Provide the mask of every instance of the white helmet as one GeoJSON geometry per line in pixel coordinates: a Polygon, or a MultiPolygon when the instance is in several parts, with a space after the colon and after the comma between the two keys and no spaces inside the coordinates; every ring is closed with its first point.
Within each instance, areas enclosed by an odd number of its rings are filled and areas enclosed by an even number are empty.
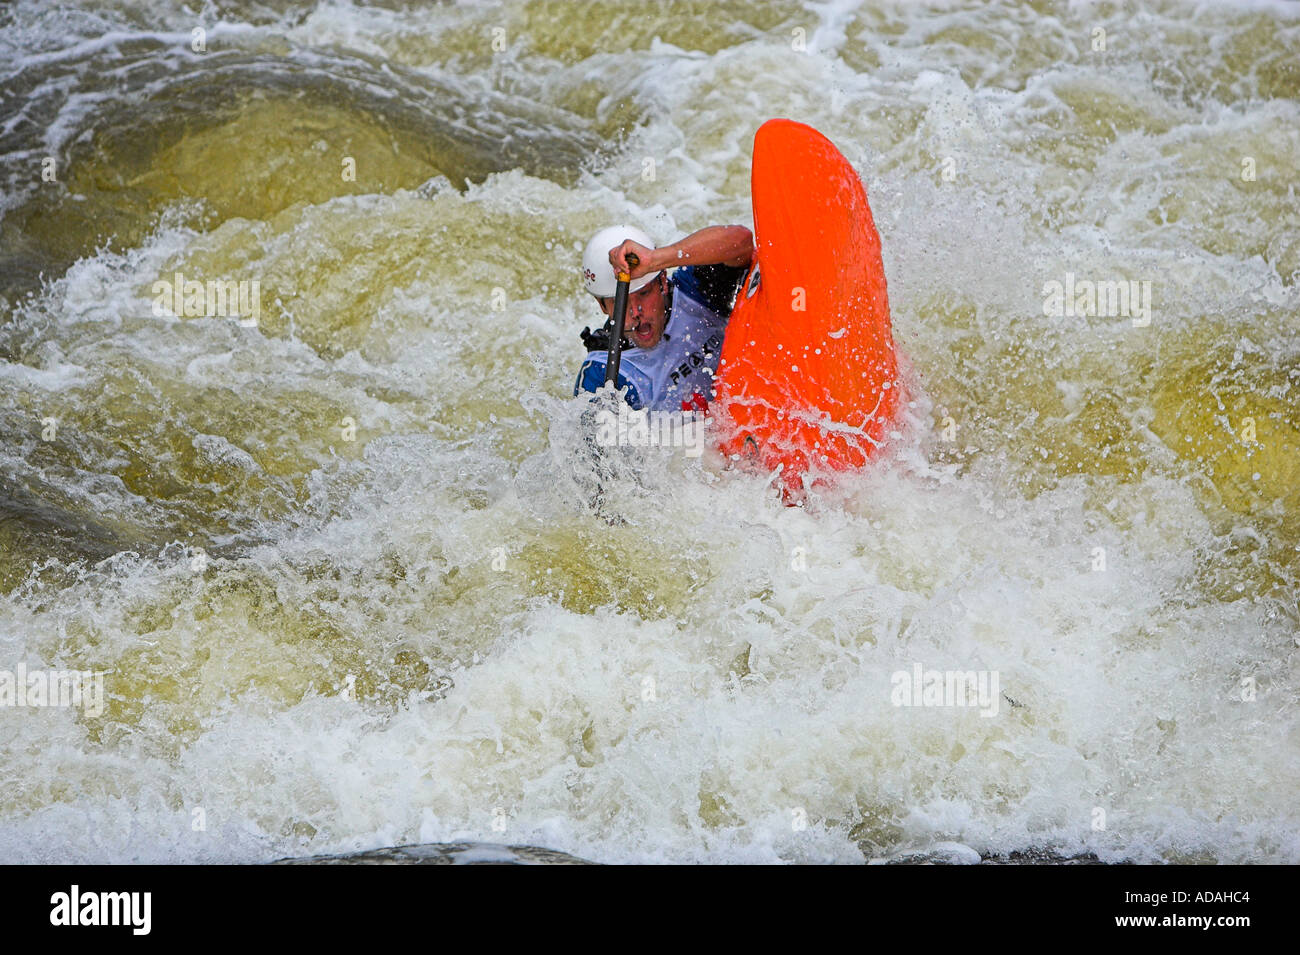
{"type": "MultiPolygon", "coordinates": [[[[655,248],[654,240],[644,232],[634,227],[624,225],[605,228],[596,233],[587,244],[583,256],[582,270],[586,291],[597,297],[614,297],[616,289],[616,275],[609,259],[609,252],[629,239],[648,248],[655,248]]],[[[629,286],[629,292],[637,291],[657,278],[660,272],[654,272],[633,279],[629,286]]]]}

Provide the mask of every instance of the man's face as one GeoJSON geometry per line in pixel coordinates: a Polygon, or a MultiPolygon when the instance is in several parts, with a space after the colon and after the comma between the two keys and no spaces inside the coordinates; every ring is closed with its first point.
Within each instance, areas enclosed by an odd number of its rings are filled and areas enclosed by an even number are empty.
{"type": "MultiPolygon", "coordinates": [[[[624,326],[630,340],[635,347],[646,349],[654,348],[661,340],[665,323],[664,277],[662,272],[656,279],[637,291],[629,293],[624,326]]],[[[601,297],[597,300],[605,316],[612,316],[614,297],[601,297]]]]}

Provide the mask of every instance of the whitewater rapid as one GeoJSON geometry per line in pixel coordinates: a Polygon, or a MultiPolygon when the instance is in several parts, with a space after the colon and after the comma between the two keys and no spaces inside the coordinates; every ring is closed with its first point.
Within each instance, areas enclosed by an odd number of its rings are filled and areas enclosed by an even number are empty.
{"type": "Polygon", "coordinates": [[[1295,794],[1300,778],[1300,523],[1300,213],[1293,177],[1300,146],[1300,23],[1288,5],[744,4],[577,4],[537,1],[444,6],[231,3],[196,14],[153,0],[62,4],[33,0],[1,10],[0,431],[0,670],[102,672],[104,708],[0,706],[0,861],[261,861],[419,843],[530,844],[601,862],[855,862],[933,852],[959,860],[1031,850],[1112,861],[1300,862],[1295,794]],[[626,519],[611,525],[582,504],[592,465],[579,453],[582,404],[571,397],[584,327],[600,320],[578,280],[581,245],[602,225],[632,220],[664,243],[710,223],[752,224],[747,182],[754,129],[784,115],[821,129],[861,172],[880,232],[908,408],[880,465],[786,508],[767,477],[670,447],[620,458],[607,505],[626,519]],[[259,283],[257,322],[155,310],[155,283],[175,277],[259,283]],[[896,675],[930,671],[997,675],[996,707],[898,705],[896,675]],[[1050,312],[1049,289],[1067,283],[1150,283],[1149,315],[1050,312]]]}

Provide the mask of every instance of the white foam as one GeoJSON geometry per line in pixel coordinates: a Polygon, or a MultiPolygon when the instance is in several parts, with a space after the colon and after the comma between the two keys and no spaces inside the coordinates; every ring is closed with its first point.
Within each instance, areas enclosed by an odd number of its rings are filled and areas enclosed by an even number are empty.
{"type": "MultiPolygon", "coordinates": [[[[1242,144],[1285,155],[1295,104],[1241,99],[1219,107],[1153,91],[1145,61],[1088,61],[1081,15],[887,5],[879,33],[859,29],[872,10],[840,2],[808,7],[813,54],[796,54],[782,32],[739,39],[712,55],[661,40],[544,68],[513,46],[483,79],[563,100],[594,80],[604,91],[589,111],[601,123],[630,102],[638,113],[614,157],[566,188],[513,169],[468,188],[350,197],[205,235],[165,224],[137,249],[85,258],[17,316],[38,364],[4,368],[5,389],[23,397],[87,388],[119,371],[168,384],[162,428],[185,420],[184,447],[293,501],[290,515],[220,539],[200,571],[186,545],[48,572],[58,586],[0,598],[0,647],[11,660],[104,667],[120,705],[106,725],[54,710],[5,718],[0,855],[12,861],[250,861],[428,841],[544,845],[603,862],[854,862],[906,853],[957,863],[1034,846],[1144,862],[1205,852],[1222,861],[1300,862],[1292,792],[1298,768],[1292,632],[1271,598],[1220,592],[1204,578],[1244,546],[1270,543],[1249,521],[1228,530],[1149,430],[1135,472],[1038,470],[1055,401],[1076,421],[1099,390],[1114,390],[1135,422],[1150,412],[1113,362],[1154,363],[1195,323],[1221,315],[1243,339],[1258,312],[1295,305],[1296,289],[1260,251],[1285,230],[1274,193],[1239,192],[1203,172],[1242,144]],[[864,173],[880,231],[910,406],[879,467],[786,509],[758,476],[668,451],[616,459],[606,496],[628,523],[609,526],[580,505],[594,471],[575,453],[581,405],[570,400],[581,325],[598,319],[578,287],[574,246],[606,221],[636,219],[663,241],[713,221],[748,221],[748,147],[759,120],[789,114],[823,129],[864,173]],[[354,349],[326,358],[300,332],[153,316],[142,290],[176,256],[235,247],[253,228],[259,265],[290,275],[331,274],[320,236],[364,263],[367,243],[453,235],[403,283],[376,269],[364,297],[372,321],[354,349]],[[1041,315],[1041,283],[1067,270],[1160,278],[1157,335],[1098,321],[1052,322],[1041,315]],[[914,666],[999,673],[999,711],[893,706],[890,675],[914,666]],[[204,423],[214,395],[278,399],[283,418],[247,430],[258,441],[287,448],[285,475],[259,464],[264,450],[204,423]],[[1143,123],[1114,134],[1095,131],[1067,102],[1079,91],[1130,101],[1143,123]],[[346,407],[364,431],[357,448],[303,432],[298,401],[346,407]],[[1174,190],[1192,189],[1232,227],[1207,240],[1204,218],[1159,222],[1174,190]],[[950,443],[937,423],[956,383],[974,374],[979,398],[950,443]],[[491,311],[481,290],[524,254],[529,264],[504,313],[491,311]],[[993,51],[935,35],[1000,30],[993,51]],[[959,159],[954,183],[939,175],[946,155],[959,159]]],[[[450,69],[433,46],[404,45],[437,21],[437,10],[387,11],[338,2],[320,6],[287,33],[306,49],[339,45],[420,68],[450,69]]],[[[131,492],[124,458],[72,475],[10,448],[4,473],[46,480],[106,518],[152,522],[164,505],[131,492]]],[[[1207,8],[1191,22],[1175,7],[1151,16],[1191,33],[1165,52],[1187,68],[1214,68],[1205,40],[1235,15],[1207,8]]],[[[221,491],[216,507],[260,516],[261,492],[221,491]]],[[[469,849],[459,860],[508,861],[496,847],[469,849]]]]}

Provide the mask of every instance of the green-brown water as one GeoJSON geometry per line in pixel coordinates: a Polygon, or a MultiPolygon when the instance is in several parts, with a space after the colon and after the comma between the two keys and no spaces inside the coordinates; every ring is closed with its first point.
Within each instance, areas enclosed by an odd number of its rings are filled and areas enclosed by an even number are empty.
{"type": "Polygon", "coordinates": [[[1293,794],[1300,779],[1300,521],[1300,202],[1300,23],[1284,6],[763,3],[215,4],[199,17],[163,2],[36,3],[0,9],[0,169],[0,666],[104,672],[104,710],[0,708],[0,858],[8,860],[261,860],[424,841],[525,843],[601,860],[852,861],[960,842],[987,856],[1031,850],[1145,860],[1300,861],[1293,794]],[[751,223],[747,184],[753,131],[772,115],[808,121],[835,141],[863,175],[882,237],[896,337],[910,367],[908,420],[881,466],[793,510],[714,456],[653,455],[613,496],[629,523],[612,528],[582,506],[574,385],[581,327],[598,319],[577,277],[580,246],[601,225],[634,220],[664,242],[710,223],[751,223]],[[998,672],[999,712],[891,706],[891,673],[923,667],[998,672]],[[189,281],[258,283],[257,321],[155,310],[155,284],[189,281]],[[1046,285],[1070,281],[1147,283],[1149,314],[1045,314],[1046,285]]]}

